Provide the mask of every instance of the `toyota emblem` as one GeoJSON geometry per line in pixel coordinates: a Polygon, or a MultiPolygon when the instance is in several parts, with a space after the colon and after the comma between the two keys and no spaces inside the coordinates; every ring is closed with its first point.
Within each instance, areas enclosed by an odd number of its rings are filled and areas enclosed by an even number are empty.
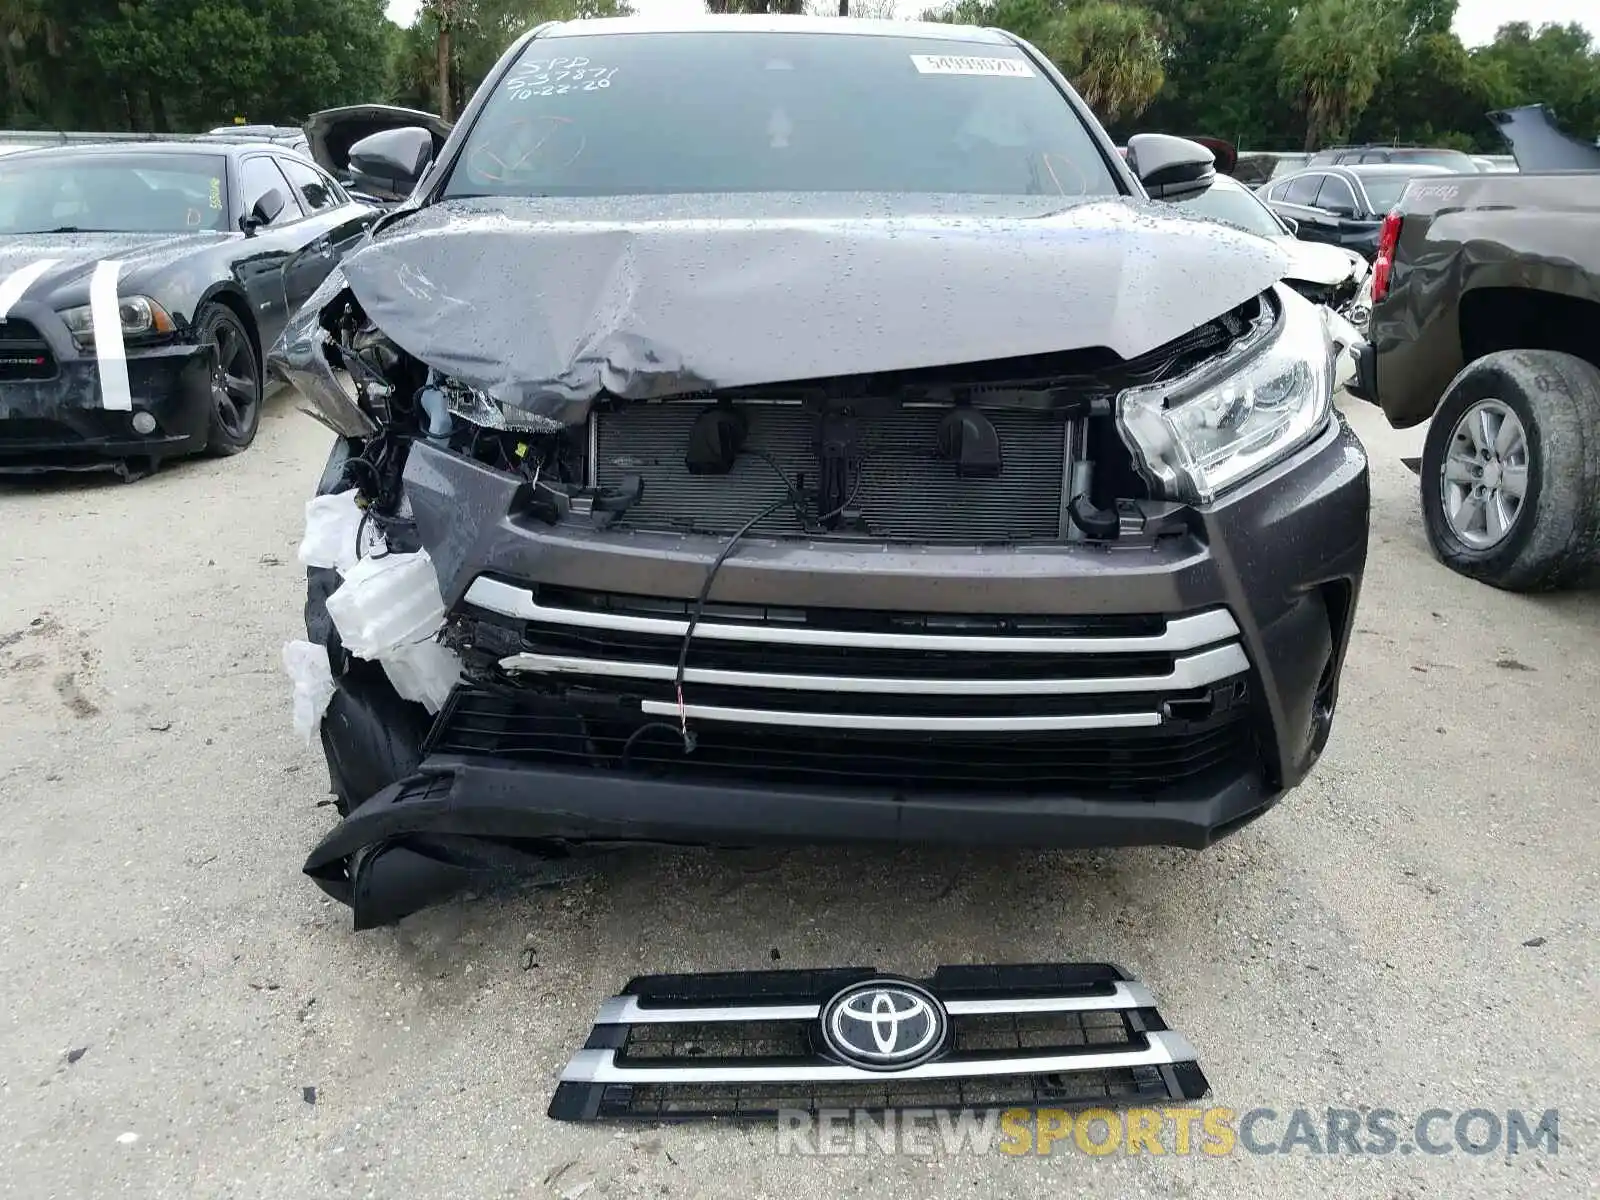
{"type": "Polygon", "coordinates": [[[852,1065],[874,1070],[903,1070],[931,1058],[944,1047],[948,1020],[940,1002],[921,988],[897,981],[875,980],[853,985],[836,994],[821,1011],[823,1041],[839,1058],[852,1065]]]}

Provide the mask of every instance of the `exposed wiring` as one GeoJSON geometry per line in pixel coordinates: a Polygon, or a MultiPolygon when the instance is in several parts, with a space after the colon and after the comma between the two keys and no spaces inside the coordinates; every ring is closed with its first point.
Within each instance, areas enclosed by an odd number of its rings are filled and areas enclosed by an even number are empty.
{"type": "MultiPolygon", "coordinates": [[[[644,735],[654,730],[660,730],[672,735],[680,734],[679,728],[665,722],[652,721],[638,727],[625,741],[620,756],[620,768],[625,771],[630,765],[631,755],[635,746],[644,735]]],[[[691,747],[686,741],[684,753],[688,753],[691,747]]]]}
{"type": "Polygon", "coordinates": [[[759,523],[794,501],[793,494],[786,494],[749,520],[727,540],[708,571],[690,615],[681,644],[674,677],[674,686],[679,719],[678,732],[683,740],[685,753],[693,752],[695,742],[688,728],[683,686],[690,644],[719,571],[744,537],[759,523]]]}
{"type": "Polygon", "coordinates": [[[821,513],[815,518],[809,518],[805,511],[805,498],[783,467],[771,454],[763,451],[747,451],[767,463],[778,475],[783,482],[793,505],[803,525],[812,524],[821,525],[843,513],[853,506],[860,494],[864,481],[866,461],[865,455],[857,467],[854,484],[850,495],[842,505],[827,513],[821,513]]]}

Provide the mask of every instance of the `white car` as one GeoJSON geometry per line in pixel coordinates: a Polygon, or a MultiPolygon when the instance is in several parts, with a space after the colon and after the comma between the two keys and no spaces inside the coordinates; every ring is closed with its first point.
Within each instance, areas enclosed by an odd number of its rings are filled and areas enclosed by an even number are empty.
{"type": "Polygon", "coordinates": [[[1178,210],[1188,215],[1224,223],[1279,242],[1291,259],[1284,280],[1315,303],[1326,305],[1350,319],[1359,329],[1365,323],[1358,313],[1352,312],[1370,272],[1369,263],[1357,252],[1332,245],[1299,240],[1290,221],[1277,215],[1248,188],[1231,177],[1218,175],[1210,188],[1196,196],[1171,202],[1178,210]]]}

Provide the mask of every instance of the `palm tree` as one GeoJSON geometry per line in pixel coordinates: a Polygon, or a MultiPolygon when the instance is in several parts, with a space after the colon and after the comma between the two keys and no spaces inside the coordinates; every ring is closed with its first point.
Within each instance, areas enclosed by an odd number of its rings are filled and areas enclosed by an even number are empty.
{"type": "Polygon", "coordinates": [[[452,36],[462,18],[463,0],[425,0],[423,12],[432,19],[436,30],[435,47],[435,67],[439,114],[446,123],[454,120],[454,110],[451,85],[452,36]]]}
{"type": "Polygon", "coordinates": [[[1090,0],[1071,6],[1042,30],[1040,48],[1055,62],[1103,122],[1114,123],[1135,117],[1151,104],[1164,85],[1163,47],[1149,13],[1141,6],[1105,0],[1090,0]]]}
{"type": "Polygon", "coordinates": [[[1397,39],[1390,34],[1391,9],[1380,0],[1316,0],[1299,11],[1279,47],[1280,93],[1298,107],[1306,123],[1304,149],[1309,152],[1330,141],[1343,140],[1369,102],[1388,65],[1389,54],[1397,39]]]}

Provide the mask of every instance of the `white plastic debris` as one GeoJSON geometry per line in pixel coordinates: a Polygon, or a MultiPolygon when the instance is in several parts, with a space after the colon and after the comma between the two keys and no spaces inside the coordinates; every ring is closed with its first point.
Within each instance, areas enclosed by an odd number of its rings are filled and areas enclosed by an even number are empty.
{"type": "Polygon", "coordinates": [[[385,543],[382,533],[373,521],[362,522],[362,511],[356,503],[357,491],[353,489],[340,493],[318,496],[307,502],[304,536],[298,551],[299,562],[308,567],[335,568],[344,576],[358,559],[383,550],[385,543]]]}
{"type": "Polygon", "coordinates": [[[379,661],[396,692],[404,699],[423,704],[430,713],[437,713],[461,676],[461,660],[456,651],[432,639],[400,646],[380,656],[379,661]]]}
{"type": "Polygon", "coordinates": [[[379,659],[398,648],[430,638],[442,625],[445,609],[434,566],[426,550],[413,553],[391,553],[361,558],[346,572],[342,584],[327,598],[327,610],[346,649],[356,657],[369,660],[379,659]]]}
{"type": "Polygon", "coordinates": [[[293,722],[296,733],[309,745],[332,697],[335,688],[326,647],[306,641],[291,641],[284,644],[282,655],[283,664],[293,684],[293,722]]]}

